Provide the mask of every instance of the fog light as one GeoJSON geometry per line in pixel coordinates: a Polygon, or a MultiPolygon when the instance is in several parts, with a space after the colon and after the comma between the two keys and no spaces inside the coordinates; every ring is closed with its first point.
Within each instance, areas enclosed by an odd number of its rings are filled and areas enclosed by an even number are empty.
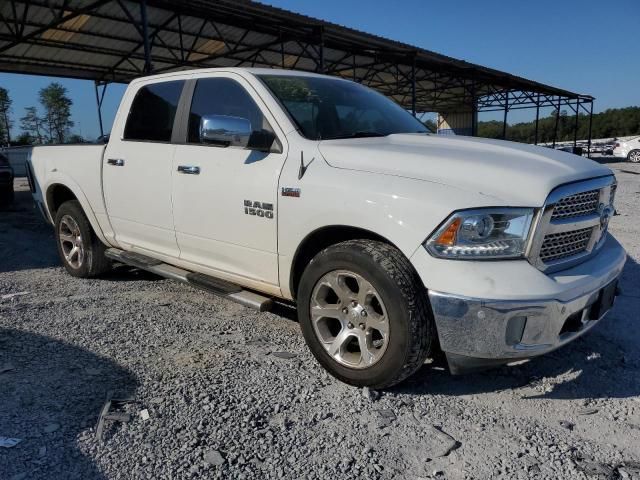
{"type": "Polygon", "coordinates": [[[511,346],[516,344],[521,343],[524,331],[526,325],[527,317],[523,316],[518,316],[510,318],[507,324],[506,333],[506,339],[505,337],[506,344],[511,346]]]}

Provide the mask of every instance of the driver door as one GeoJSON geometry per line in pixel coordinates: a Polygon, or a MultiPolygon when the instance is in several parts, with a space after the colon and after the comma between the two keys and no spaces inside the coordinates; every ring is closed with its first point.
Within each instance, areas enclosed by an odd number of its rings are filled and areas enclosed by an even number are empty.
{"type": "Polygon", "coordinates": [[[212,274],[246,285],[256,282],[278,286],[277,231],[277,190],[279,174],[286,158],[286,152],[253,150],[241,144],[226,145],[207,142],[200,134],[202,117],[220,116],[237,120],[248,120],[253,131],[270,130],[275,123],[250,85],[240,76],[221,73],[195,79],[195,85],[186,120],[186,141],[176,146],[173,164],[172,200],[176,236],[182,260],[210,269],[212,274]]]}

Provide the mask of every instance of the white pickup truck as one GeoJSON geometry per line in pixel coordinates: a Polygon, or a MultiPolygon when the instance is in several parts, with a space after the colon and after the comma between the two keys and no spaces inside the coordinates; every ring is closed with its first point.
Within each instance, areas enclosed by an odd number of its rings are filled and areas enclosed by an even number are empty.
{"type": "Polygon", "coordinates": [[[527,145],[475,138],[430,135],[419,121],[389,99],[356,83],[337,78],[292,71],[224,68],[180,72],[136,79],[126,89],[107,145],[37,147],[33,152],[28,168],[34,198],[46,219],[54,225],[59,253],[67,272],[78,277],[95,277],[118,261],[203,288],[260,310],[268,309],[273,299],[296,302],[302,333],[315,358],[334,376],[352,385],[385,388],[410,376],[434,353],[443,351],[452,374],[512,362],[550,352],[581,335],[597,324],[612,306],[626,255],[622,247],[607,231],[617,183],[611,169],[575,155],[527,145]]]}

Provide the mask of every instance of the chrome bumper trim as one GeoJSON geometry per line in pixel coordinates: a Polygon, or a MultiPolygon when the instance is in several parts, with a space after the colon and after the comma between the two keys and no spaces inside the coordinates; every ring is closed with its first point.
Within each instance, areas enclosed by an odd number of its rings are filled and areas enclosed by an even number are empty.
{"type": "Polygon", "coordinates": [[[555,300],[517,301],[493,300],[464,297],[436,291],[428,292],[436,324],[441,348],[447,354],[479,359],[495,360],[502,359],[505,363],[544,354],[560,347],[582,335],[595,326],[607,313],[598,318],[590,318],[590,307],[597,301],[601,290],[618,279],[617,274],[613,279],[608,278],[591,291],[567,302],[555,300]],[[562,331],[564,324],[573,314],[580,314],[580,327],[575,331],[562,331]]]}

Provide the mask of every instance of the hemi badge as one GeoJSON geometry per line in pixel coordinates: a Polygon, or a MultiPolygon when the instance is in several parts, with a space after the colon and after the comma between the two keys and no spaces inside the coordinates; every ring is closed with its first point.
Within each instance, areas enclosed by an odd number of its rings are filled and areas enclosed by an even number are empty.
{"type": "Polygon", "coordinates": [[[289,197],[300,197],[301,195],[301,191],[299,188],[283,187],[281,192],[282,196],[289,197]]]}

